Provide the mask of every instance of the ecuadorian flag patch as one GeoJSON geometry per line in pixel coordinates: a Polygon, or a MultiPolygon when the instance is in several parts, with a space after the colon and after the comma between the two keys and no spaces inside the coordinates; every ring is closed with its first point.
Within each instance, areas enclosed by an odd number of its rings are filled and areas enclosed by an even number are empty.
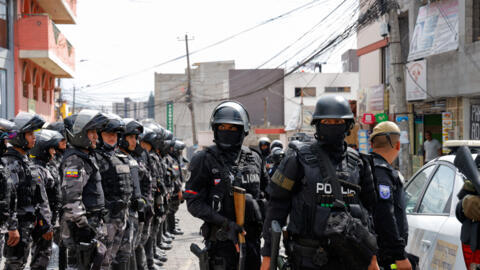
{"type": "Polygon", "coordinates": [[[78,178],[78,171],[67,171],[65,175],[67,178],[78,178]]]}

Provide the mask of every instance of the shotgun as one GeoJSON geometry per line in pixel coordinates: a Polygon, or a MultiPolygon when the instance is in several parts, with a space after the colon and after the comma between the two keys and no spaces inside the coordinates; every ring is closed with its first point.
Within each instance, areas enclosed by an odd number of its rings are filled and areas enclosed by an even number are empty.
{"type": "MultiPolygon", "coordinates": [[[[245,189],[235,186],[233,187],[234,204],[236,220],[237,225],[243,227],[245,219],[245,198],[246,194],[245,189]]],[[[245,240],[245,236],[241,233],[239,233],[238,238],[239,246],[240,250],[238,266],[238,270],[245,270],[246,248],[245,240]]]]}

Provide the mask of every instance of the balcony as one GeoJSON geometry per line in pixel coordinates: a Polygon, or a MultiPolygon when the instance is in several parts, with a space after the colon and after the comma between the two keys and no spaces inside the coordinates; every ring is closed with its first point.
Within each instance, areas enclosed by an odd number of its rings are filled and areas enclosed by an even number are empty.
{"type": "Polygon", "coordinates": [[[19,49],[19,58],[24,59],[28,59],[34,62],[55,76],[61,78],[71,78],[74,76],[75,62],[75,52],[74,48],[66,38],[59,30],[47,14],[26,17],[19,19],[17,24],[18,28],[18,35],[17,37],[19,49]]]}
{"type": "Polygon", "coordinates": [[[77,0],[37,0],[37,2],[45,12],[49,14],[54,22],[58,24],[76,24],[76,6],[77,0]]]}

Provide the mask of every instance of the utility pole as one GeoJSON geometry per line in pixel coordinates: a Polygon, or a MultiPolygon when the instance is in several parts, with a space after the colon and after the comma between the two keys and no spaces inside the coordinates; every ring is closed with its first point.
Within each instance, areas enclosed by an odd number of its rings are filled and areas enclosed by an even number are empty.
{"type": "MultiPolygon", "coordinates": [[[[400,41],[401,41],[397,9],[398,11],[398,5],[397,1],[393,1],[392,5],[389,9],[389,13],[390,39],[389,43],[391,68],[390,81],[391,89],[389,90],[394,92],[390,96],[394,98],[390,99],[395,104],[394,109],[395,117],[404,116],[408,116],[408,111],[406,99],[404,74],[405,66],[402,55],[401,45],[400,41]]],[[[403,144],[401,144],[401,149],[399,159],[400,171],[407,179],[412,175],[412,171],[410,149],[408,142],[403,144]]],[[[409,120],[403,120],[397,123],[402,132],[406,132],[408,139],[409,129],[409,120]]]]}
{"type": "Polygon", "coordinates": [[[191,82],[191,71],[190,67],[189,50],[188,44],[189,38],[188,40],[188,34],[185,34],[186,55],[187,61],[187,82],[186,99],[187,105],[190,111],[191,116],[192,132],[192,137],[193,145],[195,146],[199,145],[198,144],[196,129],[195,118],[194,109],[192,101],[191,82]]]}
{"type": "Polygon", "coordinates": [[[302,86],[300,95],[301,99],[300,106],[299,125],[297,127],[297,132],[301,132],[303,128],[303,124],[304,120],[303,118],[304,110],[304,103],[303,99],[304,95],[304,89],[302,86]]]}
{"type": "Polygon", "coordinates": [[[268,98],[269,97],[264,97],[264,126],[267,127],[268,123],[267,114],[268,98]]]}
{"type": "Polygon", "coordinates": [[[77,87],[73,86],[73,95],[72,114],[75,114],[75,102],[76,88],[77,87]]]}

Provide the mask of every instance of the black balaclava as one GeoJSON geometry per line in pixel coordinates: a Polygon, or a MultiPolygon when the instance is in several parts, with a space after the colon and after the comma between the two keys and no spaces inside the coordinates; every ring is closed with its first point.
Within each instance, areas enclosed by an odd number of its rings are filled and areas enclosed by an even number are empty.
{"type": "Polygon", "coordinates": [[[315,136],[318,141],[323,144],[324,149],[328,152],[329,156],[333,159],[334,163],[339,163],[344,158],[345,150],[345,145],[344,141],[347,131],[347,124],[335,124],[333,125],[317,123],[315,124],[316,132],[315,136]]]}

